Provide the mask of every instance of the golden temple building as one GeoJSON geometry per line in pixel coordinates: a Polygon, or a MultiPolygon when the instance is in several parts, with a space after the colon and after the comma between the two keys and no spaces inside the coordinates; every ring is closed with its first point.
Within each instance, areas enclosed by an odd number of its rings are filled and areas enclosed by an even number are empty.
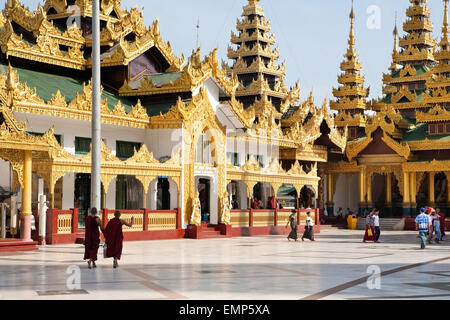
{"type": "MultiPolygon", "coordinates": [[[[311,94],[306,101],[300,102],[300,84],[288,90],[284,83],[286,64],[277,65],[278,49],[272,49],[276,38],[270,34],[270,24],[258,0],[249,0],[236,27],[238,34],[232,34],[231,43],[238,47],[227,50],[233,66],[219,65],[215,50],[203,58],[198,48],[186,59],[175,55],[170,44],[162,39],[157,20],[149,28],[143,24],[143,12],[138,9],[123,10],[120,0],[105,1],[101,2],[102,131],[101,170],[103,218],[108,219],[114,209],[124,210],[126,220],[135,217],[136,226],[126,231],[128,239],[142,240],[137,231],[153,232],[160,238],[165,231],[193,230],[198,233],[202,225],[225,226],[238,230],[245,227],[259,227],[269,232],[278,219],[285,221],[290,212],[278,213],[277,208],[313,208],[324,205],[324,177],[329,157],[344,156],[348,130],[340,130],[328,110],[327,102],[317,109],[311,94]]],[[[32,13],[18,0],[9,0],[0,15],[0,185],[12,209],[8,225],[11,236],[17,235],[19,226],[21,238],[29,240],[31,216],[38,222],[38,201],[45,194],[48,204],[53,238],[57,235],[64,239],[83,228],[84,218],[90,208],[91,136],[92,88],[91,84],[92,50],[91,30],[92,4],[91,0],[47,0],[32,13]]]]}
{"type": "Polygon", "coordinates": [[[346,55],[346,61],[340,66],[343,73],[339,78],[340,88],[332,92],[338,101],[331,103],[331,108],[338,111],[336,118],[337,125],[350,127],[345,155],[332,159],[327,165],[327,213],[336,212],[337,208],[346,208],[357,209],[361,212],[371,208],[380,208],[383,216],[415,216],[418,208],[430,205],[440,207],[444,212],[450,209],[450,173],[449,148],[450,118],[448,118],[450,102],[449,86],[450,60],[448,13],[448,0],[444,1],[444,17],[441,40],[437,42],[432,36],[433,26],[430,20],[431,12],[426,0],[410,0],[410,5],[406,12],[406,21],[403,25],[404,36],[398,39],[399,33],[396,25],[394,29],[394,47],[391,66],[388,73],[383,75],[383,98],[366,104],[364,100],[367,96],[367,92],[363,87],[364,80],[359,73],[362,67],[356,59],[353,21],[355,17],[352,9],[351,18],[350,47],[346,55]],[[363,115],[362,110],[372,110],[374,115],[363,115]]]}

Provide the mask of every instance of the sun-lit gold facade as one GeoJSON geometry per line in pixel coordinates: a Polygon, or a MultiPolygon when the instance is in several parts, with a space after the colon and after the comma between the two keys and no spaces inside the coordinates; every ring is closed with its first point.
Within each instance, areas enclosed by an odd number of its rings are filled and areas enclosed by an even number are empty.
{"type": "MultiPolygon", "coordinates": [[[[102,145],[101,179],[105,198],[111,188],[112,182],[120,176],[134,176],[142,185],[145,196],[150,192],[151,183],[162,176],[170,178],[177,186],[177,207],[183,209],[183,221],[189,223],[196,198],[198,170],[216,174],[218,209],[231,199],[224,199],[230,181],[239,181],[246,185],[249,201],[256,183],[268,183],[275,194],[284,185],[291,185],[299,195],[305,185],[314,190],[314,196],[320,203],[323,186],[323,167],[331,153],[344,154],[347,141],[347,128],[339,129],[329,111],[327,102],[317,109],[311,96],[303,103],[297,103],[301,96],[299,83],[288,91],[284,83],[286,65],[277,65],[278,50],[271,50],[276,38],[269,34],[270,25],[258,0],[250,0],[244,8],[244,18],[237,23],[238,35],[232,35],[231,43],[239,45],[237,50],[229,49],[229,58],[235,61],[232,67],[219,66],[216,49],[202,59],[200,49],[194,50],[189,58],[175,56],[169,43],[162,39],[157,20],[149,27],[143,26],[143,12],[137,9],[123,10],[119,0],[101,2],[102,85],[101,124],[117,131],[117,141],[122,133],[150,137],[155,134],[164,135],[167,131],[180,136],[180,143],[164,162],[154,156],[155,150],[145,143],[130,157],[123,159],[105,141],[102,145]],[[226,155],[229,144],[262,145],[280,149],[267,165],[261,167],[252,155],[239,165],[232,164],[226,155]],[[211,143],[213,163],[196,164],[197,142],[207,132],[212,132],[211,143]],[[219,94],[212,100],[210,86],[217,86],[219,94]],[[229,122],[225,126],[223,117],[217,114],[221,107],[229,122]],[[244,85],[246,75],[256,76],[244,85]],[[236,127],[232,132],[229,123],[236,127]]],[[[90,77],[92,43],[90,38],[89,19],[92,15],[90,1],[75,0],[76,10],[64,0],[48,0],[32,13],[17,0],[9,0],[0,15],[1,72],[0,77],[0,158],[8,162],[14,174],[14,184],[28,190],[24,180],[30,173],[27,166],[31,163],[32,172],[44,181],[53,208],[56,204],[55,197],[56,184],[68,174],[89,174],[91,169],[91,153],[79,156],[55,137],[65,133],[51,125],[62,123],[72,126],[83,125],[91,121],[92,103],[92,87],[90,77]],[[32,126],[16,119],[30,117],[37,123],[48,122],[46,133],[32,136],[32,126]]],[[[230,224],[230,215],[219,213],[218,223],[230,224]]]]}

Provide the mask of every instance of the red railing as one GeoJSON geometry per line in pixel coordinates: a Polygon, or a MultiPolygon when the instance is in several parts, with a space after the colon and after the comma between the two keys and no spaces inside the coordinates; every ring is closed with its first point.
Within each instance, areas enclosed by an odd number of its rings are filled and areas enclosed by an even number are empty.
{"type": "MultiPolygon", "coordinates": [[[[172,210],[156,210],[141,209],[137,210],[119,210],[121,213],[121,219],[128,221],[134,216],[134,225],[130,228],[124,226],[124,234],[125,240],[146,240],[176,238],[182,238],[184,235],[182,228],[182,217],[180,209],[172,210]]],[[[52,244],[75,243],[78,238],[83,238],[84,230],[78,230],[78,221],[79,209],[66,210],[50,209],[47,212],[47,228],[46,235],[47,243],[52,244]]],[[[104,228],[116,210],[102,209],[100,215],[104,228]]]]}

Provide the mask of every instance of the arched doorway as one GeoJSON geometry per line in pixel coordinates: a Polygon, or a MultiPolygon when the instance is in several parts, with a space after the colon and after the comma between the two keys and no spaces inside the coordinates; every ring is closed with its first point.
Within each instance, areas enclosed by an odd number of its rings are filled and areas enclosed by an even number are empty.
{"type": "Polygon", "coordinates": [[[280,208],[287,209],[293,209],[297,208],[298,204],[298,195],[296,190],[294,186],[289,184],[283,184],[279,189],[277,193],[277,201],[279,205],[280,208]]]}
{"type": "Polygon", "coordinates": [[[274,192],[272,187],[269,183],[265,182],[259,182],[254,186],[253,191],[252,209],[253,207],[254,208],[254,204],[255,200],[257,200],[259,204],[259,209],[266,209],[270,207],[270,201],[273,196],[274,196],[274,192]]]}
{"type": "Polygon", "coordinates": [[[197,186],[197,191],[199,192],[199,196],[201,208],[201,219],[202,223],[210,224],[211,220],[211,183],[210,179],[204,178],[199,178],[197,186]]]}
{"type": "Polygon", "coordinates": [[[159,179],[158,177],[157,188],[157,196],[156,200],[157,204],[157,210],[169,210],[171,202],[170,185],[169,179],[164,177],[160,177],[159,179]]]}
{"type": "Polygon", "coordinates": [[[316,206],[316,194],[314,190],[311,186],[305,186],[301,189],[300,196],[300,208],[315,208],[316,206]]]}
{"type": "Polygon", "coordinates": [[[128,210],[132,210],[141,209],[144,204],[144,189],[142,184],[135,176],[131,176],[119,175],[116,180],[116,209],[128,210]]]}
{"type": "MultiPolygon", "coordinates": [[[[78,173],[75,175],[74,190],[74,208],[79,209],[79,228],[85,228],[85,219],[88,214],[91,207],[91,175],[83,173],[78,173]]],[[[104,189],[102,183],[101,188],[101,203],[104,204],[104,189]]]]}
{"type": "Polygon", "coordinates": [[[241,181],[232,181],[228,184],[227,189],[227,191],[231,199],[231,203],[233,211],[234,210],[243,210],[248,209],[248,203],[247,188],[246,184],[241,181]]]}

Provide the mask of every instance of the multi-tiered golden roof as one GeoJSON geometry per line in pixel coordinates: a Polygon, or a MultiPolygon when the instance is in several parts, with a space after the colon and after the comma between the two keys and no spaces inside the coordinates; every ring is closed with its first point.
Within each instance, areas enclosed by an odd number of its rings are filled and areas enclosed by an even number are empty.
{"type": "MultiPolygon", "coordinates": [[[[278,49],[271,49],[275,42],[275,36],[270,34],[270,23],[265,17],[263,8],[259,4],[259,0],[249,0],[248,5],[243,8],[242,20],[238,19],[236,28],[240,34],[231,33],[231,43],[238,46],[236,49],[228,46],[228,58],[234,60],[234,64],[231,68],[225,65],[229,75],[234,74],[238,76],[240,84],[236,92],[236,97],[247,107],[251,106],[257,101],[271,101],[277,110],[277,119],[287,110],[289,104],[284,103],[289,94],[288,90],[284,82],[285,74],[285,63],[278,65],[279,53],[278,49]]],[[[295,89],[294,100],[298,100],[299,96],[299,84],[295,89]]]]}
{"type": "Polygon", "coordinates": [[[436,42],[432,36],[433,26],[430,20],[430,10],[427,4],[427,0],[410,0],[411,5],[406,12],[408,19],[403,25],[403,29],[407,34],[399,40],[399,45],[402,49],[398,53],[395,44],[392,64],[390,68],[390,74],[383,74],[383,81],[384,85],[383,92],[385,96],[381,102],[374,104],[375,110],[380,110],[384,108],[384,104],[387,104],[394,108],[401,110],[403,115],[408,117],[414,119],[415,115],[414,111],[418,109],[427,108],[424,98],[424,93],[426,86],[427,74],[435,61],[434,53],[436,42]]]}
{"type": "Polygon", "coordinates": [[[348,43],[349,47],[345,55],[344,54],[345,60],[341,63],[340,68],[342,72],[338,77],[338,82],[341,86],[337,89],[333,89],[333,96],[338,100],[330,102],[330,108],[338,111],[336,124],[341,127],[349,126],[350,127],[363,127],[365,124],[365,119],[364,112],[366,109],[366,98],[368,97],[370,89],[365,89],[364,84],[365,78],[361,74],[362,66],[358,59],[355,47],[355,35],[354,31],[355,15],[352,7],[350,15],[350,31],[348,43]]]}

